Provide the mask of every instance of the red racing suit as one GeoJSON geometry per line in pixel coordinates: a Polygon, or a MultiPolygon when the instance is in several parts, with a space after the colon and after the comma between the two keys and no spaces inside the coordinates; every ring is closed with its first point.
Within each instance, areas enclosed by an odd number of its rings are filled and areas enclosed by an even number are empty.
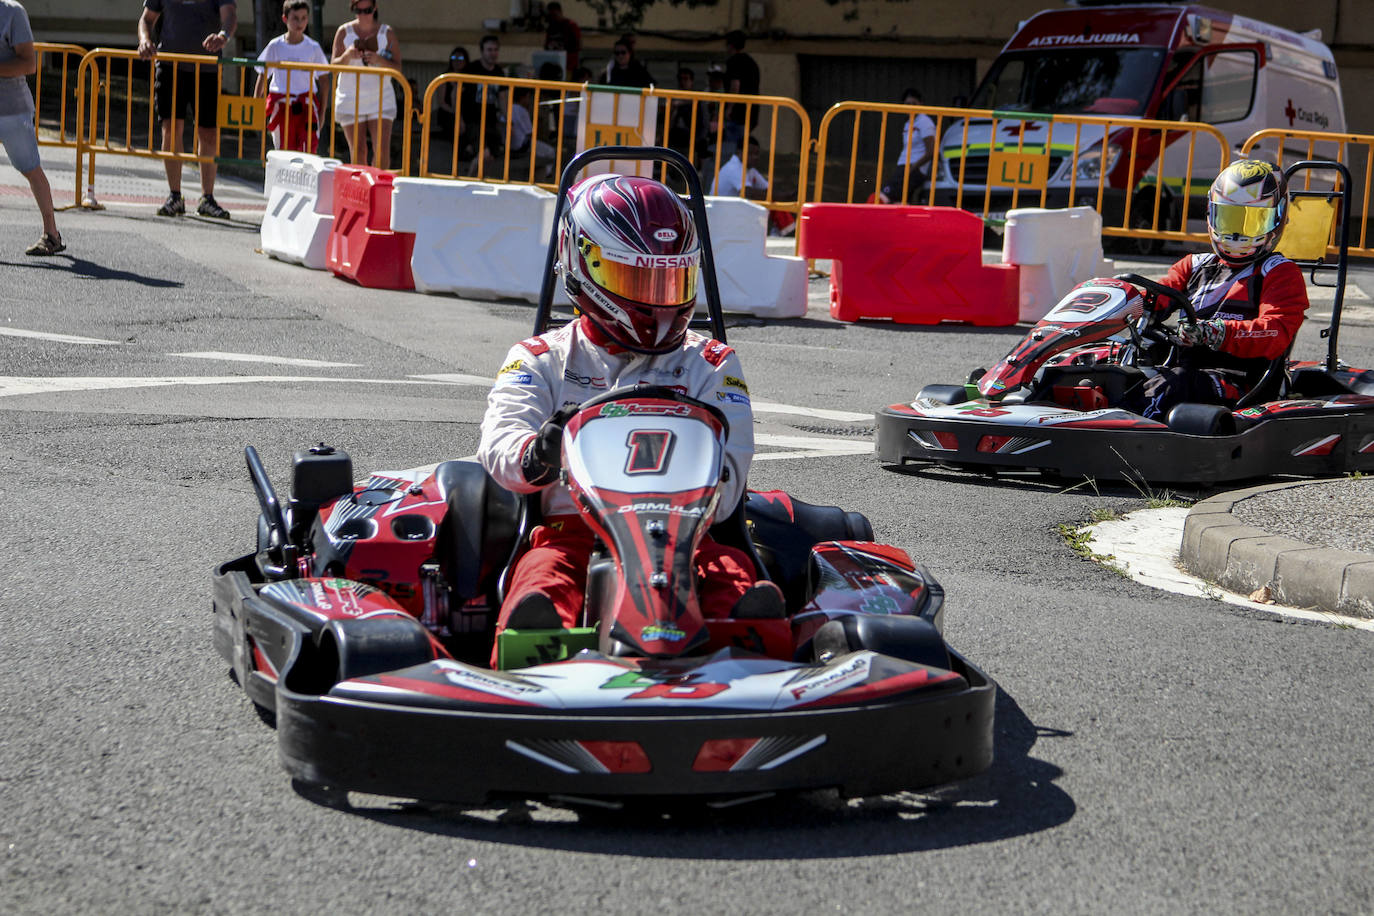
{"type": "MultiPolygon", "coordinates": [[[[606,340],[586,318],[519,343],[510,350],[488,396],[488,406],[482,422],[478,458],[497,483],[516,493],[532,493],[539,489],[525,481],[521,461],[542,423],[561,407],[580,404],[605,391],[644,383],[669,387],[721,409],[729,424],[718,512],[730,513],[743,496],[753,451],[752,407],[737,355],[726,345],[689,330],[679,349],[663,354],[642,354],[620,348],[606,340]]],[[[530,548],[515,564],[496,628],[502,630],[516,602],[533,590],[551,597],[566,627],[573,627],[582,608],[593,536],[579,516],[566,486],[555,482],[540,493],[544,523],[531,533],[530,548]]],[[[698,573],[703,579],[701,597],[703,613],[709,617],[727,617],[738,599],[756,579],[752,559],[742,551],[716,543],[706,538],[697,554],[698,573]]]]}
{"type": "MultiPolygon", "coordinates": [[[[1188,295],[1200,320],[1224,319],[1226,331],[1219,353],[1241,360],[1268,362],[1284,354],[1297,334],[1309,302],[1301,268],[1282,255],[1274,254],[1259,263],[1233,268],[1212,253],[1188,255],[1173,265],[1161,282],[1188,295]]],[[[1253,368],[1253,364],[1235,365],[1226,360],[1225,368],[1253,368]]]]}

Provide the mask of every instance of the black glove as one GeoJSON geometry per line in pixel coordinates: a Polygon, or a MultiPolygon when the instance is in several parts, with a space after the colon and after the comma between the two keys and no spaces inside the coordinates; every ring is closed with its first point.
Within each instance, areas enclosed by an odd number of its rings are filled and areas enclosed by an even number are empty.
{"type": "Polygon", "coordinates": [[[564,426],[578,408],[574,406],[562,408],[542,424],[537,434],[528,444],[522,457],[522,474],[528,484],[541,487],[555,482],[558,478],[562,463],[561,451],[564,426]]]}

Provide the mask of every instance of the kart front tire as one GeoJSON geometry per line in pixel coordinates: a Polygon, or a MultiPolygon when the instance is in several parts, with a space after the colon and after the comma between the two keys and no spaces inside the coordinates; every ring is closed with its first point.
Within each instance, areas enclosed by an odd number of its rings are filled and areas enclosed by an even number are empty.
{"type": "Polygon", "coordinates": [[[919,616],[854,614],[827,622],[813,635],[812,646],[815,661],[824,662],[850,652],[867,650],[931,667],[949,670],[951,663],[948,649],[940,632],[931,621],[919,616]]]}

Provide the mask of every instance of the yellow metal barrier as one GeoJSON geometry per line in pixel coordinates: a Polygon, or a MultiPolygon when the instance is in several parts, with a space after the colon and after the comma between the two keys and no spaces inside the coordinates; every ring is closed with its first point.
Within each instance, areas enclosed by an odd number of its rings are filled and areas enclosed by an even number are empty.
{"type": "MultiPolygon", "coordinates": [[[[979,213],[991,224],[999,224],[1007,210],[1019,207],[1091,206],[1103,215],[1103,234],[1145,240],[1206,241],[1205,231],[1188,232],[1186,218],[1202,211],[1209,182],[1231,160],[1225,138],[1210,125],[1094,116],[1038,115],[1034,113],[844,102],[830,108],[818,128],[817,163],[813,199],[855,201],[856,192],[881,189],[890,120],[897,125],[892,133],[900,138],[905,119],[924,113],[936,124],[933,178],[914,202],[962,207],[979,213]],[[827,187],[825,173],[838,142],[844,137],[840,118],[851,119],[846,147],[833,162],[848,169],[843,188],[827,187]],[[880,119],[876,153],[861,143],[864,116],[880,119]]],[[[917,178],[908,166],[902,167],[901,183],[905,195],[917,178]]]]}
{"type": "Polygon", "coordinates": [[[81,96],[76,86],[80,62],[87,50],[75,45],[34,42],[37,60],[34,88],[34,97],[36,113],[35,124],[39,145],[76,147],[76,110],[81,96]],[[45,123],[52,124],[55,117],[56,137],[44,135],[42,128],[45,123]]]}
{"type": "MultiPolygon", "coordinates": [[[[1371,186],[1374,181],[1374,136],[1300,131],[1281,129],[1268,129],[1253,134],[1241,145],[1240,154],[1247,157],[1262,158],[1275,163],[1281,168],[1301,160],[1333,160],[1343,163],[1349,168],[1354,185],[1349,196],[1352,203],[1351,225],[1353,230],[1348,250],[1350,256],[1374,257],[1374,239],[1370,238],[1369,226],[1371,186]]],[[[1314,181],[1330,180],[1332,186],[1339,189],[1340,175],[1334,170],[1324,172],[1304,169],[1303,188],[1311,191],[1314,181]]],[[[1339,220],[1333,219],[1328,238],[1328,252],[1335,255],[1339,220]]]]}
{"type": "MultiPolygon", "coordinates": [[[[86,206],[96,206],[93,192],[96,154],[115,154],[196,163],[226,161],[263,162],[268,148],[260,103],[251,97],[257,61],[244,59],[225,61],[209,56],[161,53],[152,61],[141,60],[135,51],[98,48],[83,55],[77,75],[76,196],[86,206]],[[188,69],[174,68],[171,91],[176,95],[186,79],[192,81],[193,112],[188,120],[198,124],[202,80],[215,80],[217,108],[217,141],[215,150],[182,149],[180,137],[172,151],[163,151],[155,103],[153,74],[155,61],[194,65],[188,69]],[[237,78],[223,79],[222,69],[233,70],[237,78]]],[[[414,115],[410,85],[398,71],[371,67],[280,62],[271,67],[329,73],[332,79],[391,77],[401,90],[396,119],[402,132],[401,174],[407,173],[411,152],[411,125],[414,115]]],[[[328,140],[320,152],[338,157],[338,114],[331,105],[327,122],[328,140]]]]}
{"type": "MultiPolygon", "coordinates": [[[[523,183],[555,189],[564,164],[581,148],[608,145],[662,145],[682,151],[699,169],[709,194],[724,162],[725,126],[717,115],[725,104],[744,104],[747,130],[765,131],[766,163],[749,161],[748,149],[740,151],[744,169],[757,168],[770,185],[759,201],[772,209],[800,212],[807,185],[808,155],[797,155],[795,190],[788,196],[778,196],[778,178],[789,184],[791,170],[782,167],[777,149],[780,139],[796,141],[804,152],[810,147],[810,121],[798,103],[786,98],[617,87],[529,79],[484,77],[450,73],[440,75],[425,89],[420,120],[423,129],[419,174],[428,177],[466,178],[499,183],[523,183]],[[612,118],[598,114],[607,96],[617,103],[612,118]],[[528,138],[518,138],[514,127],[517,117],[531,129],[528,138]],[[784,111],[795,117],[795,125],[785,124],[784,111]],[[525,139],[518,150],[513,148],[514,139],[525,139]]],[[[676,185],[672,170],[662,164],[659,176],[676,185]]]]}

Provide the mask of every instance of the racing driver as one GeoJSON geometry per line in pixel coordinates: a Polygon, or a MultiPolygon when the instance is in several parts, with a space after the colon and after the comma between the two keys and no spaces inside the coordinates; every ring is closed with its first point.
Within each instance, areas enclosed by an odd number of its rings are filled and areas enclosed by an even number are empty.
{"type": "Polygon", "coordinates": [[[1272,360],[1284,357],[1296,336],[1309,303],[1302,271],[1294,262],[1274,251],[1287,221],[1288,200],[1282,174],[1266,161],[1242,160],[1227,166],[1212,183],[1208,196],[1207,225],[1213,252],[1186,256],[1173,265],[1161,282],[1188,295],[1199,321],[1181,321],[1178,334],[1188,346],[1181,354],[1179,366],[1164,368],[1146,383],[1144,417],[1163,421],[1170,407],[1183,400],[1233,406],[1257,381],[1272,360]]]}
{"type": "MultiPolygon", "coordinates": [[[[600,174],[575,185],[559,225],[557,266],[580,317],[564,326],[514,345],[496,376],[481,427],[478,459],[497,482],[515,493],[541,492],[543,523],[531,532],[528,551],[516,562],[499,615],[497,630],[572,628],[581,612],[594,536],[579,516],[566,486],[559,482],[563,425],[581,403],[606,391],[644,383],[669,387],[721,409],[729,424],[719,506],[723,517],[742,499],[753,452],[752,410],[739,359],[730,347],[687,329],[695,308],[700,246],[691,215],[677,194],[661,183],[647,178],[600,174]]],[[[756,580],[753,562],[744,551],[715,542],[706,536],[696,555],[702,611],[708,617],[782,617],[783,595],[774,583],[756,580]]]]}

